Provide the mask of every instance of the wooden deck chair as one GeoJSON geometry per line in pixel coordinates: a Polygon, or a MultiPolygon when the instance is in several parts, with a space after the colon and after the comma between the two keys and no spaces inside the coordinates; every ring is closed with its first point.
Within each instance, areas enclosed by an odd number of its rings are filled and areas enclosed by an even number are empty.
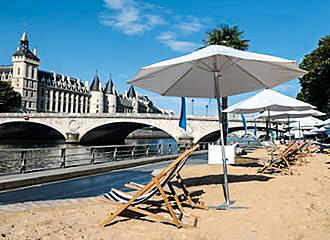
{"type": "Polygon", "coordinates": [[[305,141],[298,144],[289,152],[287,158],[288,156],[289,162],[291,162],[293,164],[306,164],[305,157],[306,155],[304,151],[305,151],[307,146],[310,144],[308,141],[305,141]]]}
{"type": "MultiPolygon", "coordinates": [[[[187,161],[189,157],[190,156],[186,156],[179,164],[175,171],[172,178],[167,182],[167,186],[169,190],[169,192],[164,191],[169,195],[172,195],[181,214],[185,215],[186,216],[190,216],[184,210],[182,206],[184,204],[190,206],[191,208],[208,209],[208,206],[204,203],[202,202],[198,199],[193,199],[190,193],[186,187],[182,178],[180,174],[180,172],[187,161]],[[182,192],[183,193],[179,195],[175,190],[175,188],[172,183],[173,178],[175,178],[182,192]]],[[[145,187],[145,185],[133,182],[129,182],[128,184],[125,184],[125,187],[137,190],[139,190],[144,187],[145,187]]],[[[158,176],[158,172],[156,171],[156,172],[158,176]]]]}
{"type": "Polygon", "coordinates": [[[292,175],[292,171],[288,158],[288,154],[296,147],[297,143],[294,141],[293,141],[283,150],[278,152],[278,153],[275,159],[272,161],[266,164],[260,169],[256,172],[263,174],[261,173],[265,173],[268,170],[275,170],[286,173],[292,175]]]}
{"type": "MultiPolygon", "coordinates": [[[[179,220],[182,216],[178,217],[172,207],[166,194],[164,190],[164,186],[173,178],[177,170],[181,164],[191,153],[197,149],[198,145],[195,146],[181,154],[179,157],[172,162],[146,185],[140,189],[133,195],[118,190],[113,188],[103,197],[99,197],[98,199],[107,203],[112,204],[120,206],[116,211],[102,221],[101,225],[105,226],[111,223],[116,217],[127,209],[149,217],[159,221],[173,224],[177,226],[178,228],[183,227],[191,227],[190,225],[184,224],[179,220]],[[151,199],[151,198],[159,192],[164,201],[171,218],[168,218],[151,212],[141,208],[137,207],[137,205],[144,203],[151,199]]],[[[195,225],[197,220],[196,219],[193,225],[195,225]]]]}
{"type": "Polygon", "coordinates": [[[313,145],[316,146],[321,153],[327,153],[327,150],[330,149],[330,144],[322,143],[315,141],[313,141],[313,145]]]}

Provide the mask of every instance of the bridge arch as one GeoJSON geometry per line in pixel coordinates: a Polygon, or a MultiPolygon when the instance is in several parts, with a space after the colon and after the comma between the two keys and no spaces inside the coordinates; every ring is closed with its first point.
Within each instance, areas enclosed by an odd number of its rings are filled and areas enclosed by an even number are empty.
{"type": "Polygon", "coordinates": [[[131,133],[139,129],[146,127],[153,127],[162,131],[169,135],[169,137],[176,139],[167,128],[162,127],[157,124],[152,125],[152,122],[142,121],[138,121],[135,118],[134,121],[114,121],[97,125],[90,128],[81,133],[80,139],[80,143],[88,143],[92,142],[97,143],[120,144],[124,143],[127,136],[131,133]]]}
{"type": "MultiPolygon", "coordinates": [[[[210,142],[217,141],[220,137],[220,131],[218,130],[212,131],[210,131],[205,134],[200,138],[195,142],[210,142]]],[[[237,131],[241,131],[245,129],[244,128],[243,126],[238,126],[236,127],[232,127],[228,128],[228,134],[231,133],[233,133],[237,131]]],[[[257,127],[257,131],[265,131],[266,129],[266,127],[257,127]]],[[[254,129],[254,126],[247,126],[247,129],[254,129]]],[[[276,129],[274,128],[270,128],[270,130],[276,131],[276,129]]],[[[281,132],[280,129],[279,132],[281,132]]]]}
{"type": "Polygon", "coordinates": [[[28,140],[40,140],[44,141],[55,140],[66,140],[65,134],[55,127],[43,123],[32,121],[15,121],[8,121],[0,123],[0,140],[18,139],[23,141],[28,140]]]}

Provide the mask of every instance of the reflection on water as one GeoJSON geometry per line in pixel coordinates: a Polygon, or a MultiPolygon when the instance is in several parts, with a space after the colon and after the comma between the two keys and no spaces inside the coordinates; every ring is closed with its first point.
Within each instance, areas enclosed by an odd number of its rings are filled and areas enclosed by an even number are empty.
{"type": "MultiPolygon", "coordinates": [[[[174,152],[176,147],[176,140],[172,139],[127,139],[125,142],[128,148],[121,148],[121,152],[115,153],[114,148],[106,148],[98,147],[91,152],[91,145],[70,144],[66,144],[62,142],[48,143],[36,143],[38,142],[30,143],[15,142],[4,144],[0,144],[0,174],[9,173],[20,172],[21,168],[21,159],[26,158],[26,170],[32,169],[36,170],[46,168],[56,168],[60,167],[63,159],[61,157],[62,149],[65,149],[65,156],[66,166],[71,166],[85,164],[90,164],[92,160],[95,163],[109,161],[114,161],[114,156],[116,156],[116,160],[131,157],[132,147],[128,146],[135,146],[141,144],[155,144],[150,148],[150,152],[157,152],[157,144],[171,144],[174,152]],[[23,149],[27,148],[37,149],[34,151],[27,151],[23,153],[23,149]],[[22,154],[26,155],[23,158],[22,154]]],[[[136,148],[136,156],[138,153],[138,149],[145,152],[145,149],[136,148]]],[[[168,149],[164,149],[164,151],[168,151],[168,149]]]]}

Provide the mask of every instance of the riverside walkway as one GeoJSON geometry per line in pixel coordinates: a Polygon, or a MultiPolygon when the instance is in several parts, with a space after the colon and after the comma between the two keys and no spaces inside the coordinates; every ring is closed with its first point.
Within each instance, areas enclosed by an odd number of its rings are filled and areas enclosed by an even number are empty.
{"type": "MultiPolygon", "coordinates": [[[[75,201],[71,199],[88,199],[104,193],[108,191],[113,187],[120,189],[123,189],[124,183],[131,181],[142,183],[146,183],[150,180],[152,171],[156,169],[162,168],[169,164],[163,161],[140,166],[136,166],[119,170],[115,170],[105,173],[99,174],[95,174],[91,176],[79,177],[74,179],[58,181],[51,183],[40,184],[29,187],[12,190],[8,190],[0,191],[0,211],[7,208],[8,204],[14,204],[11,208],[21,208],[29,205],[16,205],[13,203],[21,203],[35,201],[40,201],[36,203],[30,203],[31,206],[41,205],[39,206],[49,205],[49,201],[57,200],[57,202],[61,202],[64,199],[70,202],[75,201]]],[[[188,160],[187,164],[199,164],[207,162],[207,157],[204,150],[204,155],[196,154],[188,160]]],[[[63,171],[67,169],[56,169],[56,171],[63,171]]],[[[41,173],[45,173],[53,170],[39,172],[41,173]]],[[[4,175],[0,180],[0,181],[4,181],[4,175]]],[[[9,178],[7,175],[7,182],[9,178]]],[[[24,175],[18,175],[24,177],[24,175]]]]}

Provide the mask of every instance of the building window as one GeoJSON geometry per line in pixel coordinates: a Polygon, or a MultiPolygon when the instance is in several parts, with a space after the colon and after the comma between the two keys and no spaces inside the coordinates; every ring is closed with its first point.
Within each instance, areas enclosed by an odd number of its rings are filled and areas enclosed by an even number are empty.
{"type": "Polygon", "coordinates": [[[29,108],[32,108],[32,102],[29,102],[29,108]]]}
{"type": "Polygon", "coordinates": [[[99,107],[99,105],[96,105],[97,110],[99,107]]]}
{"type": "Polygon", "coordinates": [[[28,91],[26,91],[25,94],[26,97],[28,97],[28,91]]]}
{"type": "Polygon", "coordinates": [[[96,110],[96,113],[99,113],[99,110],[96,110]]]}
{"type": "Polygon", "coordinates": [[[29,80],[25,80],[27,81],[24,83],[26,83],[26,87],[28,87],[29,83],[29,80]]]}
{"type": "Polygon", "coordinates": [[[20,74],[20,68],[18,66],[17,73],[19,76],[20,74]]]}
{"type": "Polygon", "coordinates": [[[33,92],[31,92],[30,96],[33,97],[33,92]]]}
{"type": "Polygon", "coordinates": [[[41,96],[44,97],[45,95],[45,89],[43,87],[41,90],[41,96]]]}

